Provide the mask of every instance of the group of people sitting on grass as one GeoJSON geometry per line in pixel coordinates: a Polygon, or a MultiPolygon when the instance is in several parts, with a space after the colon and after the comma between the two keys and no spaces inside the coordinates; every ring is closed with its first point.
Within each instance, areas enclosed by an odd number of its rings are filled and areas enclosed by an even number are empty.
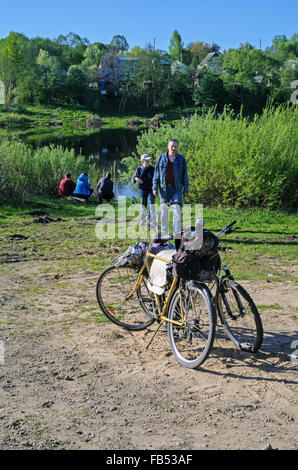
{"type": "MultiPolygon", "coordinates": [[[[81,199],[87,200],[91,195],[95,191],[91,188],[91,184],[88,178],[88,174],[84,171],[78,178],[76,184],[71,178],[70,173],[66,173],[64,177],[60,182],[58,192],[59,196],[68,196],[75,197],[81,199]]],[[[104,177],[99,180],[96,190],[100,205],[103,199],[109,201],[114,198],[113,186],[113,182],[111,178],[111,173],[107,173],[104,177]]]]}

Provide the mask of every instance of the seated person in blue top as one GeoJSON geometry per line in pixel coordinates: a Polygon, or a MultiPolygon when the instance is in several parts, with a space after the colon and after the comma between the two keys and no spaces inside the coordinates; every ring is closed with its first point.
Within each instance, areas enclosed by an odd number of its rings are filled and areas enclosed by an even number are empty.
{"type": "Polygon", "coordinates": [[[86,199],[88,199],[91,195],[93,193],[93,189],[91,189],[91,184],[88,179],[88,174],[85,172],[81,174],[77,180],[76,187],[73,193],[73,195],[79,198],[86,199]]]}
{"type": "Polygon", "coordinates": [[[140,158],[141,165],[137,168],[133,177],[132,178],[132,183],[138,183],[140,193],[141,203],[141,217],[140,224],[144,226],[146,219],[146,215],[147,207],[148,205],[148,219],[150,219],[151,225],[153,227],[155,223],[155,213],[154,209],[155,197],[152,191],[152,186],[154,171],[154,167],[150,165],[151,156],[144,154],[140,158]]]}

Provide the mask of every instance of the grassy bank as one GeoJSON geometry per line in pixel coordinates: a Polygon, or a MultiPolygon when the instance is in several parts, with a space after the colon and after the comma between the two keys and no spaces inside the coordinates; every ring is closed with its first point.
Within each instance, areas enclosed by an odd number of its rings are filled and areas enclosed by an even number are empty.
{"type": "MultiPolygon", "coordinates": [[[[42,136],[46,139],[62,132],[65,137],[70,136],[75,134],[82,135],[94,132],[94,130],[88,128],[88,121],[98,118],[101,122],[101,128],[108,129],[127,129],[127,121],[134,121],[133,129],[143,130],[148,128],[148,120],[156,114],[143,110],[132,112],[129,111],[119,112],[119,105],[107,103],[101,107],[99,112],[92,112],[86,108],[80,107],[73,108],[69,107],[67,108],[39,105],[0,105],[0,135],[6,136],[12,134],[26,139],[33,142],[36,140],[38,135],[42,136]]],[[[165,119],[174,122],[189,115],[187,110],[180,107],[168,110],[165,119]]],[[[189,110],[189,112],[194,112],[194,110],[189,110]]]]}
{"type": "Polygon", "coordinates": [[[41,130],[45,126],[54,126],[62,125],[66,128],[76,127],[83,129],[86,127],[86,120],[91,117],[97,117],[97,115],[81,108],[65,108],[49,106],[49,107],[38,105],[2,105],[0,108],[0,128],[6,127],[15,128],[21,127],[24,128],[34,127],[37,131],[41,130]]]}
{"type": "MultiPolygon", "coordinates": [[[[13,208],[9,205],[0,205],[0,258],[2,265],[10,262],[38,260],[41,270],[43,259],[51,260],[51,268],[62,276],[71,270],[95,274],[111,263],[112,257],[126,249],[129,245],[133,245],[135,241],[124,238],[122,220],[118,229],[118,219],[124,216],[118,213],[117,202],[113,202],[116,220],[116,235],[114,239],[98,240],[95,232],[96,224],[101,222],[95,220],[97,203],[95,198],[83,204],[61,199],[46,199],[32,198],[26,200],[22,208],[13,208]],[[49,223],[44,224],[33,222],[38,216],[38,212],[48,213],[53,220],[49,223]],[[25,238],[13,237],[18,234],[25,238]]],[[[204,218],[206,222],[206,228],[216,232],[236,218],[238,222],[239,230],[222,240],[228,249],[222,260],[223,264],[228,264],[237,279],[262,280],[266,286],[268,282],[290,280],[298,280],[296,267],[297,253],[297,214],[260,209],[256,210],[204,208],[204,218]]]]}
{"type": "Polygon", "coordinates": [[[127,112],[121,113],[116,109],[107,106],[98,112],[90,112],[87,108],[79,107],[74,108],[70,107],[60,107],[36,105],[15,105],[0,105],[0,134],[6,132],[21,132],[25,135],[30,131],[36,133],[43,133],[48,130],[55,131],[63,129],[63,131],[77,130],[84,131],[90,119],[101,119],[102,127],[110,129],[117,128],[127,128],[126,120],[140,120],[140,125],[135,127],[143,127],[145,120],[154,115],[141,112],[138,114],[127,112]]]}

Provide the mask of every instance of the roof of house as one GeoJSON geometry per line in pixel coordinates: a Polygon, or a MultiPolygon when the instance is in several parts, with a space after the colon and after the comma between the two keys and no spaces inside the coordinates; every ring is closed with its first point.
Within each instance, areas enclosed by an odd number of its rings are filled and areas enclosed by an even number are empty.
{"type": "Polygon", "coordinates": [[[208,54],[207,55],[201,62],[198,66],[198,69],[200,69],[204,67],[211,58],[219,56],[217,52],[212,52],[208,54]]]}

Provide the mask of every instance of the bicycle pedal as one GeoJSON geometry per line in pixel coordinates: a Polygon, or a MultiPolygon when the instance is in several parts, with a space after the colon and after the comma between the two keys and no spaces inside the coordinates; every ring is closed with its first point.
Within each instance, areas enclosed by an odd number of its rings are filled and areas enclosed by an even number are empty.
{"type": "Polygon", "coordinates": [[[250,344],[244,343],[240,343],[239,345],[241,350],[244,351],[253,353],[254,351],[254,349],[252,345],[250,344]]]}

